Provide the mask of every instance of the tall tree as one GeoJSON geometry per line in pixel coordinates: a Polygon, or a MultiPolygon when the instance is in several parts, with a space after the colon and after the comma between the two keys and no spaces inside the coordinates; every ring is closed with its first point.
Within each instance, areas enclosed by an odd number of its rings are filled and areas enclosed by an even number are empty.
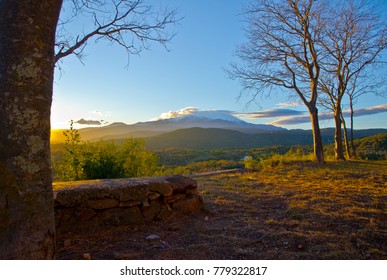
{"type": "Polygon", "coordinates": [[[77,13],[91,14],[94,21],[95,31],[85,34],[86,41],[79,36],[75,36],[73,41],[69,36],[67,40],[55,39],[57,26],[63,0],[0,0],[0,182],[0,259],[49,259],[55,256],[55,227],[50,162],[50,113],[53,90],[54,68],[57,61],[67,55],[80,52],[91,37],[98,39],[105,38],[122,46],[127,50],[131,50],[132,43],[137,38],[143,47],[153,40],[164,45],[171,38],[164,29],[174,22],[174,12],[166,12],[163,16],[155,18],[151,8],[142,1],[112,0],[66,0],[73,4],[77,13]],[[120,21],[138,24],[132,28],[123,24],[123,30],[114,30],[120,21]],[[148,24],[147,17],[154,19],[153,24],[148,24]],[[96,13],[91,13],[90,7],[96,13]],[[103,13],[98,15],[97,10],[103,13]]]}
{"type": "Polygon", "coordinates": [[[321,64],[322,71],[320,78],[321,89],[329,96],[330,105],[334,113],[335,129],[335,158],[338,160],[345,160],[342,141],[342,101],[346,93],[350,94],[356,86],[359,75],[363,73],[378,62],[378,56],[386,47],[387,24],[381,20],[370,1],[362,0],[348,0],[346,1],[340,1],[340,5],[334,5],[337,1],[333,1],[329,6],[327,5],[323,15],[321,36],[318,43],[324,48],[324,60],[321,64]]]}
{"type": "MultiPolygon", "coordinates": [[[[345,135],[344,137],[345,139],[348,157],[351,158],[356,158],[357,154],[356,147],[354,141],[354,120],[355,112],[354,107],[357,101],[360,96],[373,94],[378,96],[385,97],[387,93],[386,73],[379,71],[379,67],[376,67],[375,71],[370,72],[366,71],[359,72],[352,77],[347,87],[346,94],[348,96],[349,108],[350,131],[349,133],[350,137],[347,140],[345,135]]],[[[345,123],[344,117],[342,117],[343,123],[345,123]]],[[[344,133],[346,129],[344,125],[344,133]]]]}
{"type": "Polygon", "coordinates": [[[62,0],[39,1],[29,0],[2,0],[0,6],[0,162],[0,259],[40,259],[53,258],[55,251],[55,226],[51,185],[50,156],[50,110],[51,106],[54,71],[54,51],[56,27],[62,4],[62,0]]]}
{"type": "Polygon", "coordinates": [[[256,0],[247,8],[245,13],[248,23],[246,30],[248,41],[237,50],[237,55],[241,62],[237,64],[232,64],[229,73],[232,78],[240,80],[243,89],[242,93],[246,90],[253,93],[254,98],[269,91],[274,88],[280,88],[288,94],[296,94],[302,101],[308,109],[312,125],[314,152],[317,162],[324,162],[323,148],[318,118],[317,100],[318,96],[318,84],[320,73],[320,57],[316,38],[320,37],[320,13],[324,6],[313,0],[286,0],[282,1],[268,0],[256,0]]]}

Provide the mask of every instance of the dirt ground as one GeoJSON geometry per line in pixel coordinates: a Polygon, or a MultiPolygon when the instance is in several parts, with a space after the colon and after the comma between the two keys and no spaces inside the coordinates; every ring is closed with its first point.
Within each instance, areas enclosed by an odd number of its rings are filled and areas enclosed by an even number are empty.
{"type": "Polygon", "coordinates": [[[199,190],[205,201],[200,212],[184,216],[172,216],[167,220],[155,222],[149,225],[133,226],[124,226],[93,234],[80,234],[68,233],[57,237],[57,259],[185,259],[226,259],[230,260],[257,259],[387,259],[386,203],[387,199],[386,182],[387,167],[386,162],[375,164],[347,163],[343,166],[334,164],[320,167],[310,164],[295,164],[246,173],[198,177],[199,190]]]}

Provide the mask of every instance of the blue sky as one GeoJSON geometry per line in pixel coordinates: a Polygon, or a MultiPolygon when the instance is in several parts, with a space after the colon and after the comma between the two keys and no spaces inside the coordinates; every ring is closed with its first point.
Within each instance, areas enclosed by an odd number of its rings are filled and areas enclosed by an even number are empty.
{"type": "MultiPolygon", "coordinates": [[[[229,79],[223,69],[236,59],[233,55],[236,45],[244,42],[243,18],[240,14],[244,4],[249,3],[248,0],[233,1],[229,0],[169,0],[159,1],[153,0],[155,4],[178,8],[183,19],[174,29],[178,33],[168,46],[169,51],[156,44],[152,44],[150,50],[145,50],[139,55],[128,56],[122,48],[103,42],[96,44],[92,42],[85,48],[83,64],[74,56],[66,57],[61,65],[62,71],[57,70],[54,88],[54,97],[52,111],[52,128],[68,128],[70,119],[103,120],[108,123],[123,122],[130,124],[156,118],[165,112],[174,111],[189,107],[194,107],[200,110],[223,110],[235,113],[244,120],[255,123],[273,123],[289,129],[297,128],[310,129],[309,120],[296,122],[283,120],[300,114],[294,111],[306,112],[304,105],[296,105],[297,99],[289,99],[289,95],[278,93],[266,99],[259,99],[247,106],[249,96],[237,101],[240,91],[239,83],[229,79]],[[258,118],[250,118],[254,115],[248,113],[261,113],[258,118]]],[[[358,100],[357,109],[367,109],[359,112],[359,116],[355,121],[355,128],[381,127],[387,129],[387,99],[368,95],[358,100]]],[[[333,126],[332,121],[321,119],[321,127],[333,126]]]]}

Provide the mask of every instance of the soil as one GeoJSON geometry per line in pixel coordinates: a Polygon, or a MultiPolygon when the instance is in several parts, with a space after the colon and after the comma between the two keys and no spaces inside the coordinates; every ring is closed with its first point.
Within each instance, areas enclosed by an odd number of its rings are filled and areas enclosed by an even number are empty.
{"type": "Polygon", "coordinates": [[[312,164],[295,164],[270,168],[248,173],[221,174],[212,176],[196,177],[204,203],[200,212],[184,216],[171,215],[168,219],[141,226],[123,226],[91,234],[67,233],[57,237],[57,259],[138,259],[143,260],[182,259],[186,260],[197,259],[235,260],[252,259],[387,259],[387,240],[385,203],[387,199],[386,190],[386,163],[373,166],[356,164],[356,166],[331,166],[317,167],[312,164]]]}

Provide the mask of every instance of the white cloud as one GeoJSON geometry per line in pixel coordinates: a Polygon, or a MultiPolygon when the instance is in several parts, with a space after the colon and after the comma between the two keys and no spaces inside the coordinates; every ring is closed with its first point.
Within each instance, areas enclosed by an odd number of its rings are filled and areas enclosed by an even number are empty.
{"type": "Polygon", "coordinates": [[[166,112],[161,114],[159,118],[153,119],[152,118],[153,121],[158,120],[174,119],[189,116],[191,116],[199,118],[217,120],[225,120],[235,122],[241,122],[242,120],[235,116],[239,114],[232,111],[226,110],[201,110],[195,107],[188,107],[176,111],[172,111],[166,112]]]}
{"type": "MultiPolygon", "coordinates": [[[[289,116],[281,118],[270,123],[270,124],[278,126],[295,125],[306,123],[310,122],[310,118],[308,114],[305,113],[304,115],[296,116],[289,116]]],[[[354,112],[354,117],[359,117],[368,115],[372,115],[387,112],[387,104],[383,104],[381,105],[374,106],[372,107],[355,109],[354,112]]],[[[334,117],[332,113],[320,113],[319,116],[319,120],[330,120],[334,117]]],[[[351,111],[347,110],[343,112],[344,117],[349,117],[351,111]]]]}
{"type": "MultiPolygon", "coordinates": [[[[361,116],[377,114],[387,112],[387,104],[381,104],[383,105],[379,105],[371,107],[365,108],[355,109],[354,116],[361,116]]],[[[346,112],[345,110],[345,116],[349,116],[350,112],[348,109],[346,112]]]]}
{"type": "MultiPolygon", "coordinates": [[[[232,121],[240,121],[240,117],[252,120],[254,119],[277,118],[268,124],[278,126],[285,126],[296,125],[310,122],[310,117],[308,111],[302,111],[282,108],[246,113],[242,113],[225,110],[201,110],[195,107],[187,107],[179,110],[162,113],[159,118],[153,119],[151,120],[160,120],[173,119],[188,116],[193,116],[212,119],[220,119],[232,121]]],[[[377,114],[387,112],[387,104],[370,107],[357,109],[355,111],[355,117],[377,114]]],[[[332,120],[332,113],[319,113],[319,120],[332,120]]],[[[344,117],[349,117],[349,111],[344,111],[344,117]]],[[[289,106],[297,103],[285,103],[289,106]]],[[[285,104],[284,102],[279,104],[285,104]]]]}
{"type": "Polygon", "coordinates": [[[290,116],[297,116],[305,114],[305,112],[296,110],[286,109],[272,109],[270,110],[266,110],[258,112],[244,113],[239,113],[235,114],[235,115],[243,117],[250,119],[269,118],[287,117],[290,116]]]}
{"type": "Polygon", "coordinates": [[[297,107],[301,105],[303,105],[297,102],[283,102],[281,103],[276,104],[276,107],[297,107]]]}
{"type": "Polygon", "coordinates": [[[192,114],[193,113],[198,111],[200,110],[194,107],[188,107],[175,111],[171,111],[163,113],[160,116],[157,120],[161,120],[168,119],[176,118],[192,114]]]}

